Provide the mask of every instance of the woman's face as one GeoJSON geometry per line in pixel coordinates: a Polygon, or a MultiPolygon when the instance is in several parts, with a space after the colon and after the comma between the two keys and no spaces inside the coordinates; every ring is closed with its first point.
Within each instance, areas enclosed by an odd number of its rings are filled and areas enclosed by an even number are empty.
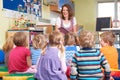
{"type": "Polygon", "coordinates": [[[63,7],[63,11],[62,12],[64,17],[67,18],[68,18],[69,14],[68,12],[68,8],[67,7],[63,7]]]}

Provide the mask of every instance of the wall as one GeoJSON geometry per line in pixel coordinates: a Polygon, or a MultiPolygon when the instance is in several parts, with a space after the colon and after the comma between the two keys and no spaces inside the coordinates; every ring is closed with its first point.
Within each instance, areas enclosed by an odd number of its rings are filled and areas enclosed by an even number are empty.
{"type": "Polygon", "coordinates": [[[50,10],[49,6],[43,5],[42,6],[42,18],[45,19],[50,19],[50,10]]]}
{"type": "Polygon", "coordinates": [[[74,0],[75,4],[75,16],[77,20],[77,22],[79,25],[83,25],[84,27],[84,29],[92,31],[95,31],[96,29],[96,11],[97,13],[96,8],[96,0],[74,0]]]}
{"type": "Polygon", "coordinates": [[[61,14],[51,11],[50,13],[51,15],[50,16],[51,24],[54,25],[55,25],[57,17],[61,16],[59,15],[61,14]]]}
{"type": "MultiPolygon", "coordinates": [[[[77,23],[84,26],[84,29],[91,30],[91,31],[95,31],[96,27],[95,29],[96,25],[96,0],[74,0],[75,4],[75,16],[77,20],[77,23]]],[[[7,31],[12,24],[13,23],[12,19],[8,18],[7,19],[4,15],[4,11],[2,9],[2,5],[3,7],[2,2],[4,0],[0,0],[0,48],[1,48],[4,42],[6,37],[5,36],[7,31]]],[[[49,12],[50,14],[49,9],[47,6],[44,6],[43,11],[44,9],[43,14],[44,14],[43,17],[44,19],[48,19],[50,18],[49,15],[50,15],[49,12]]]]}
{"type": "Polygon", "coordinates": [[[4,17],[4,11],[2,9],[2,1],[4,0],[0,0],[0,48],[2,48],[2,46],[5,40],[6,31],[9,29],[10,19],[4,17]]]}
{"type": "MultiPolygon", "coordinates": [[[[1,49],[6,39],[6,33],[8,29],[10,29],[11,26],[13,26],[14,20],[15,19],[7,18],[4,16],[4,10],[2,9],[3,7],[3,0],[0,0],[0,47],[1,49]]],[[[43,19],[50,19],[50,11],[49,6],[45,6],[44,4],[42,8],[43,12],[42,10],[42,15],[43,19]]]]}

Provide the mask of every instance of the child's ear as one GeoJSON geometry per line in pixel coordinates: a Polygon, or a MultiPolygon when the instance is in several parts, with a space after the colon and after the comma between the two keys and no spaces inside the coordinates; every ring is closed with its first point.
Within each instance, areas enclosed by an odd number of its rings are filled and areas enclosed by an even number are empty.
{"type": "Polygon", "coordinates": [[[109,47],[111,45],[109,41],[106,42],[106,43],[109,47]]]}
{"type": "Polygon", "coordinates": [[[60,44],[64,44],[63,43],[60,39],[60,44]]]}

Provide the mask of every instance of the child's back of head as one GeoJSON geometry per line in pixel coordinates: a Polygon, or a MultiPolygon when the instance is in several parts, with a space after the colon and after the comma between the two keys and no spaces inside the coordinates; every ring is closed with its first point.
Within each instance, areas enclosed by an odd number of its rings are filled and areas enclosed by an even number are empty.
{"type": "Polygon", "coordinates": [[[75,33],[70,32],[66,34],[65,35],[65,45],[69,45],[67,46],[72,45],[76,45],[76,37],[75,33]]]}
{"type": "Polygon", "coordinates": [[[16,46],[26,46],[24,47],[28,46],[27,39],[27,35],[23,32],[16,32],[13,37],[13,41],[16,46]]]}
{"type": "Polygon", "coordinates": [[[80,44],[81,47],[90,48],[94,47],[95,41],[94,33],[93,33],[89,31],[82,31],[80,34],[79,38],[80,44]]]}
{"type": "Polygon", "coordinates": [[[7,38],[6,41],[3,46],[3,50],[6,54],[7,53],[14,47],[13,39],[13,36],[11,36],[7,38]]]}
{"type": "Polygon", "coordinates": [[[64,38],[62,33],[58,31],[56,31],[52,32],[49,36],[49,44],[52,45],[60,45],[62,41],[62,44],[64,42],[64,38]]]}
{"type": "Polygon", "coordinates": [[[46,40],[45,41],[45,36],[42,34],[36,34],[33,39],[32,41],[32,45],[34,49],[42,49],[44,45],[46,40]]]}
{"type": "Polygon", "coordinates": [[[63,54],[64,50],[63,44],[64,42],[64,37],[62,33],[58,31],[53,31],[53,32],[49,34],[49,39],[47,40],[49,40],[47,44],[44,45],[42,50],[42,54],[44,54],[45,51],[47,46],[48,46],[48,45],[52,47],[53,46],[54,47],[58,47],[56,48],[60,49],[60,50],[63,54]]]}

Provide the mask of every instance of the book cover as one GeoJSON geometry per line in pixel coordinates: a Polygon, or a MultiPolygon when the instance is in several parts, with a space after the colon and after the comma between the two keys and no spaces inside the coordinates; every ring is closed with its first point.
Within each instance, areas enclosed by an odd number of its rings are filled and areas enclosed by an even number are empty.
{"type": "Polygon", "coordinates": [[[60,32],[61,32],[65,34],[69,32],[68,30],[62,27],[59,28],[60,32]]]}

